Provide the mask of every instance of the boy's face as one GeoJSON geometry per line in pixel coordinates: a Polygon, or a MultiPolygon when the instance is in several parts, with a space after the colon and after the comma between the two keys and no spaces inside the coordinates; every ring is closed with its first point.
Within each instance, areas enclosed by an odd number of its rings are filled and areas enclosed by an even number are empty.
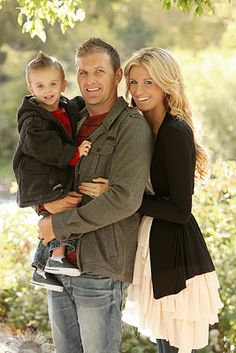
{"type": "Polygon", "coordinates": [[[44,108],[49,111],[55,111],[58,107],[59,101],[61,93],[65,91],[67,81],[62,78],[62,73],[57,68],[51,67],[47,68],[39,69],[35,70],[31,70],[29,77],[29,83],[28,88],[31,93],[36,99],[40,106],[44,108]]]}

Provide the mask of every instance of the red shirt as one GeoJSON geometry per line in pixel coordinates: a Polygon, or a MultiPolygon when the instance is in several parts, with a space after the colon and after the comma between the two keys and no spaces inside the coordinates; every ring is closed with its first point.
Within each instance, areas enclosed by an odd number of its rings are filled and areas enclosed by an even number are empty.
{"type": "MultiPolygon", "coordinates": [[[[70,120],[67,113],[63,107],[58,107],[56,110],[51,112],[57,120],[61,122],[67,130],[69,133],[72,138],[72,130],[70,122],[70,120]]],[[[79,150],[77,150],[74,156],[69,163],[70,166],[75,166],[80,156],[79,150]]],[[[78,146],[77,144],[76,146],[78,146]]]]}
{"type": "Polygon", "coordinates": [[[57,120],[58,120],[62,123],[69,133],[72,138],[72,130],[69,118],[67,113],[63,107],[58,107],[56,110],[51,112],[57,120]]]}
{"type": "Polygon", "coordinates": [[[78,146],[92,134],[97,128],[98,127],[101,125],[107,114],[108,113],[104,113],[104,114],[96,116],[88,116],[86,120],[84,122],[77,136],[76,137],[76,145],[78,145],[78,146]]]}

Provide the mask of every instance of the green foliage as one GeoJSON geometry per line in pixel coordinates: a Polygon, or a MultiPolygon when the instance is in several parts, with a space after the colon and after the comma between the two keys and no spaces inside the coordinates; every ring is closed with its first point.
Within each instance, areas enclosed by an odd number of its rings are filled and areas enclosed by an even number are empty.
{"type": "Polygon", "coordinates": [[[138,333],[136,328],[133,327],[126,324],[124,324],[123,329],[123,333],[120,351],[120,353],[155,353],[157,352],[155,344],[147,339],[147,338],[143,336],[138,333]]]}
{"type": "Polygon", "coordinates": [[[224,308],[220,313],[220,322],[212,327],[217,330],[212,338],[211,342],[213,346],[214,352],[222,352],[227,353],[234,352],[236,345],[236,273],[235,269],[236,265],[236,230],[235,226],[236,222],[236,161],[230,161],[226,162],[219,158],[214,164],[212,168],[212,177],[208,183],[195,191],[195,206],[193,212],[198,220],[206,240],[208,247],[213,259],[219,279],[220,285],[220,292],[221,298],[224,304],[224,308]]]}
{"type": "Polygon", "coordinates": [[[1,234],[1,249],[0,266],[1,270],[0,283],[0,316],[1,322],[5,323],[14,330],[19,329],[24,329],[27,325],[35,328],[39,328],[50,335],[49,325],[47,311],[47,294],[45,290],[37,290],[33,287],[29,285],[30,278],[32,273],[30,265],[34,249],[37,243],[36,228],[35,226],[37,217],[31,209],[19,210],[17,206],[9,205],[5,204],[0,210],[1,218],[0,228],[1,234]]]}
{"type": "Polygon", "coordinates": [[[57,0],[35,0],[31,1],[25,0],[18,0],[19,8],[18,6],[19,11],[18,20],[19,25],[22,26],[22,32],[25,33],[25,32],[29,33],[33,39],[37,35],[44,43],[46,40],[46,34],[44,29],[45,25],[44,21],[53,26],[58,20],[63,34],[67,29],[69,27],[74,28],[76,21],[83,21],[85,17],[84,11],[79,7],[81,2],[80,0],[69,0],[65,1],[57,0]]]}
{"type": "MultiPolygon", "coordinates": [[[[46,33],[45,29],[47,24],[52,26],[57,22],[59,23],[63,33],[69,28],[73,28],[78,21],[83,21],[85,17],[85,13],[82,7],[86,7],[86,2],[82,0],[68,0],[64,1],[58,0],[15,0],[16,7],[19,12],[17,21],[22,28],[23,33],[29,33],[32,38],[38,36],[44,43],[46,40],[46,33]]],[[[161,0],[163,9],[167,11],[175,4],[180,11],[188,14],[192,12],[196,15],[201,16],[205,12],[209,14],[213,12],[213,0],[161,0]]],[[[103,8],[114,6],[120,3],[125,5],[128,3],[132,4],[134,2],[130,0],[122,0],[112,1],[104,0],[101,1],[103,8]]],[[[0,0],[0,10],[1,10],[5,2],[4,0],[0,0]]]]}
{"type": "Polygon", "coordinates": [[[3,5],[6,0],[0,0],[0,10],[1,10],[3,5]]]}
{"type": "Polygon", "coordinates": [[[235,159],[236,153],[236,145],[235,141],[236,125],[235,119],[236,111],[236,72],[234,69],[234,63],[236,59],[236,55],[235,51],[227,50],[220,52],[210,47],[207,51],[200,51],[192,53],[188,51],[176,50],[177,57],[181,64],[182,70],[184,74],[187,92],[193,106],[194,116],[198,120],[200,119],[203,126],[203,130],[206,135],[204,139],[210,150],[214,156],[222,156],[223,159],[235,159]]]}
{"type": "MultiPolygon", "coordinates": [[[[209,0],[173,0],[173,4],[176,4],[179,9],[180,10],[187,13],[190,13],[190,11],[193,11],[195,15],[200,16],[205,12],[212,14],[213,10],[213,1],[209,0]]],[[[172,4],[172,0],[161,0],[162,2],[163,9],[167,11],[171,8],[172,4]]]]}
{"type": "MultiPolygon", "coordinates": [[[[193,212],[200,225],[216,268],[220,284],[220,293],[224,306],[219,316],[220,322],[211,327],[210,336],[210,345],[198,353],[232,353],[236,344],[236,230],[236,162],[219,159],[212,165],[212,175],[210,181],[195,190],[194,205],[193,212]]],[[[0,282],[0,320],[14,329],[25,328],[25,326],[32,326],[38,328],[50,338],[50,333],[47,310],[46,293],[44,289],[37,290],[29,285],[31,273],[30,268],[31,258],[37,242],[35,227],[37,216],[29,209],[20,210],[16,207],[4,205],[0,210],[1,251],[0,264],[1,271],[0,282]]],[[[124,325],[121,353],[152,353],[156,352],[155,344],[139,334],[135,328],[124,325]]]]}
{"type": "Polygon", "coordinates": [[[0,142],[1,159],[2,158],[10,160],[11,158],[18,139],[18,133],[16,127],[16,114],[23,97],[27,92],[25,81],[25,62],[28,61],[32,54],[32,52],[24,52],[20,55],[10,47],[7,44],[2,47],[2,52],[6,54],[6,59],[0,67],[4,73],[4,81],[0,88],[0,101],[1,109],[0,132],[1,135],[0,142]]]}

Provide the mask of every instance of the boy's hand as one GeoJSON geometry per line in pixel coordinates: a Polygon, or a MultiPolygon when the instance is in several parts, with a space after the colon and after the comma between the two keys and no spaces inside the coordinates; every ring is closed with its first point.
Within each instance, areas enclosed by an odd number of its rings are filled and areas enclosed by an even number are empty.
{"type": "Polygon", "coordinates": [[[38,238],[42,240],[44,245],[47,246],[50,241],[54,239],[55,239],[55,237],[52,226],[52,216],[48,216],[43,218],[38,222],[38,234],[39,234],[38,238]]]}
{"type": "Polygon", "coordinates": [[[75,208],[81,203],[82,199],[82,195],[72,191],[73,192],[69,192],[68,195],[61,199],[60,199],[44,204],[44,208],[50,213],[53,214],[68,210],[74,208],[75,208]]]}
{"type": "Polygon", "coordinates": [[[93,144],[89,141],[85,140],[85,142],[84,140],[78,148],[79,152],[80,152],[80,156],[87,156],[89,152],[92,145],[93,144]]]}

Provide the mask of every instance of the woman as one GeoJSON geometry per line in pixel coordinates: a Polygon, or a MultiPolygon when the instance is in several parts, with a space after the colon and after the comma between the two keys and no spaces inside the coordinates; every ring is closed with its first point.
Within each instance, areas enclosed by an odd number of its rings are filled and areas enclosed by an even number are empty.
{"type": "Polygon", "coordinates": [[[196,138],[189,103],[185,94],[183,79],[178,64],[174,58],[167,50],[156,48],[145,48],[136,52],[127,62],[124,72],[128,91],[132,97],[132,103],[142,112],[152,131],[154,140],[153,155],[150,171],[150,178],[139,212],[144,216],[141,223],[133,282],[128,291],[128,298],[123,318],[125,322],[138,327],[139,331],[151,337],[157,338],[158,353],[190,353],[192,349],[199,349],[208,344],[208,326],[218,321],[217,313],[222,306],[218,292],[219,285],[212,261],[200,230],[191,212],[192,200],[195,179],[204,179],[207,172],[207,155],[196,138]]]}

